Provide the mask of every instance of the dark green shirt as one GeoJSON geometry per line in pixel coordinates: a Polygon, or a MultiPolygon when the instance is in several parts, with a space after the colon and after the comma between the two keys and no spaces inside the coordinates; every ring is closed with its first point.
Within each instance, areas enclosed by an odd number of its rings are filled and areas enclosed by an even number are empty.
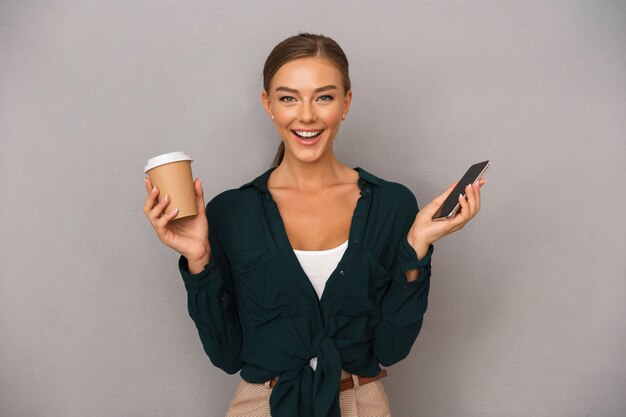
{"type": "Polygon", "coordinates": [[[352,217],[347,250],[328,279],[320,299],[293,251],[277,206],[267,188],[267,179],[274,168],[270,168],[251,182],[218,194],[206,206],[212,258],[200,273],[190,274],[185,256],[179,258],[179,267],[188,295],[188,311],[196,326],[205,351],[213,364],[231,375],[241,370],[241,378],[252,383],[262,383],[278,375],[279,379],[270,396],[271,415],[275,417],[340,417],[339,385],[342,368],[351,373],[364,376],[374,376],[381,370],[379,364],[388,366],[406,358],[419,332],[427,306],[433,245],[421,260],[405,238],[418,212],[417,200],[407,186],[379,178],[358,166],[360,195],[352,217]],[[408,283],[404,271],[419,268],[419,279],[408,283]],[[311,369],[310,359],[317,356],[316,370],[311,369]]]}

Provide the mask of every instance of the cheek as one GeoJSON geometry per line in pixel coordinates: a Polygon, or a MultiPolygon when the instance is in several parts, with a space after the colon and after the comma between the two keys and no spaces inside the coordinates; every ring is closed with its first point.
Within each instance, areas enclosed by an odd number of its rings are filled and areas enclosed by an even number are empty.
{"type": "Polygon", "coordinates": [[[274,121],[279,127],[284,128],[293,121],[294,117],[289,113],[291,112],[282,111],[278,111],[280,112],[274,113],[274,117],[275,117],[274,121]]]}
{"type": "Polygon", "coordinates": [[[326,125],[330,127],[337,127],[340,125],[341,121],[341,113],[332,112],[334,113],[327,115],[323,119],[326,125]]]}
{"type": "Polygon", "coordinates": [[[319,116],[329,124],[337,124],[341,121],[341,117],[343,113],[342,107],[337,105],[332,105],[334,106],[329,106],[319,110],[319,116]]]}

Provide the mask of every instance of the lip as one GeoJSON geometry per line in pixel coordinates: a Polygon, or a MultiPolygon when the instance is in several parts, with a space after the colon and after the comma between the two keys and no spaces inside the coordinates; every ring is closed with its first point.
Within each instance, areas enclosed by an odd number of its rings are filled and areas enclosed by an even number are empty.
{"type": "Polygon", "coordinates": [[[325,129],[291,129],[292,136],[301,144],[305,146],[312,146],[318,143],[321,139],[323,133],[325,129]],[[301,138],[296,134],[293,132],[297,130],[297,131],[308,132],[320,132],[320,134],[319,135],[314,138],[316,139],[306,141],[301,138]]]}

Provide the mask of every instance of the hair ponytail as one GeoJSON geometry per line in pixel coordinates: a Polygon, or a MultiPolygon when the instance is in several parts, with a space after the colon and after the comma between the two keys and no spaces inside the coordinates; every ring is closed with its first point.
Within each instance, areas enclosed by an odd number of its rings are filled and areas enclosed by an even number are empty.
{"type": "Polygon", "coordinates": [[[285,146],[284,148],[284,143],[281,141],[274,158],[272,165],[272,167],[277,167],[281,163],[284,156],[284,152],[285,146]]]}

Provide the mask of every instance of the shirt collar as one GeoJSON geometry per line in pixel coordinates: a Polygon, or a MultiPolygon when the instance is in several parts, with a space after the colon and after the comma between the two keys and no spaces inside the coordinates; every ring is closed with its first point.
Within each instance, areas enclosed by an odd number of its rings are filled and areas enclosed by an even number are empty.
{"type": "MultiPolygon", "coordinates": [[[[241,189],[251,186],[255,187],[261,191],[265,192],[268,190],[267,186],[267,182],[268,178],[271,173],[276,167],[271,167],[263,173],[251,181],[246,183],[239,187],[241,189]]],[[[358,183],[361,188],[367,183],[376,185],[380,185],[380,179],[376,176],[370,173],[364,169],[360,167],[356,167],[352,168],[359,173],[359,179],[358,183]]]]}

